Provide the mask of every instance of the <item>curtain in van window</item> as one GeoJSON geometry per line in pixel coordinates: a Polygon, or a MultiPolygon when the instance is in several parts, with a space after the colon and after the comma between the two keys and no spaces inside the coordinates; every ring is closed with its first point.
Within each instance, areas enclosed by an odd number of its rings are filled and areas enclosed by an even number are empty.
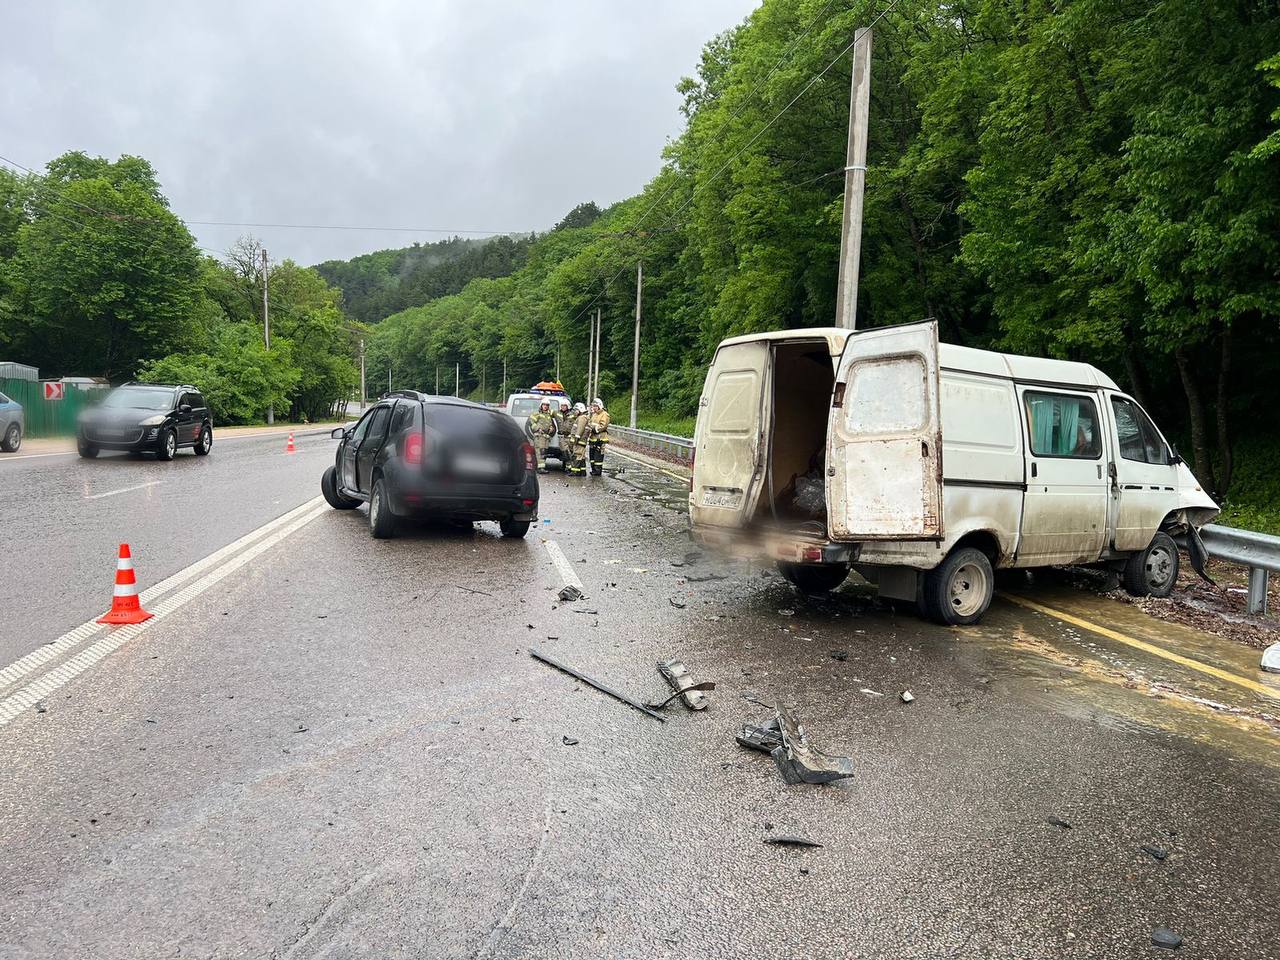
{"type": "Polygon", "coordinates": [[[1065,399],[1057,404],[1059,412],[1059,428],[1054,449],[1055,455],[1066,456],[1075,454],[1077,443],[1077,431],[1080,418],[1080,407],[1079,402],[1073,399],[1065,399]]]}
{"type": "Polygon", "coordinates": [[[1034,452],[1047,453],[1053,450],[1054,404],[1052,400],[1047,398],[1028,398],[1033,442],[1032,447],[1034,452]]]}

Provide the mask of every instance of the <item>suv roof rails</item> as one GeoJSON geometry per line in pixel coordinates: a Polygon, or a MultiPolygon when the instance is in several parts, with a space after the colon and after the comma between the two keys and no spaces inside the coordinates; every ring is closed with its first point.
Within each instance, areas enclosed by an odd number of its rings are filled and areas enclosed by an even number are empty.
{"type": "Polygon", "coordinates": [[[384,395],[384,399],[397,397],[421,401],[425,399],[427,395],[418,391],[403,389],[388,392],[384,395]]]}
{"type": "Polygon", "coordinates": [[[154,383],[135,381],[129,381],[118,385],[119,387],[132,386],[171,389],[185,389],[199,392],[199,388],[191,384],[178,384],[154,383]]]}

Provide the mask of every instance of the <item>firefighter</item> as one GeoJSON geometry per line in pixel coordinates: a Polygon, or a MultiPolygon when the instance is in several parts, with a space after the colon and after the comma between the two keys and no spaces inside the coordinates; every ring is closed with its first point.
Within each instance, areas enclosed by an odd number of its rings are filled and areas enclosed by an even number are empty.
{"type": "Polygon", "coordinates": [[[591,476],[602,476],[605,444],[609,443],[608,428],[611,419],[600,398],[595,398],[592,402],[588,430],[588,440],[591,476]]]}
{"type": "Polygon", "coordinates": [[[586,460],[585,456],[590,428],[590,419],[584,405],[580,402],[574,405],[571,423],[568,431],[569,463],[566,471],[569,476],[586,476],[586,460]]]}
{"type": "Polygon", "coordinates": [[[536,451],[537,471],[542,474],[546,474],[546,451],[551,439],[556,434],[556,424],[555,419],[550,409],[551,405],[549,400],[543,400],[538,411],[529,416],[526,422],[526,431],[531,439],[536,451]]]}
{"type": "Polygon", "coordinates": [[[557,433],[563,437],[567,437],[572,421],[570,402],[566,399],[561,399],[558,411],[554,415],[556,419],[557,433]]]}

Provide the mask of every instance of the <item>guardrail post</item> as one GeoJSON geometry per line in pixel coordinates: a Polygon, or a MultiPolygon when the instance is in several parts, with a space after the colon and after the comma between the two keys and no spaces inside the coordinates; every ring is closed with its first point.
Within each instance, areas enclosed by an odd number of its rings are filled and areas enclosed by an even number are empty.
{"type": "Polygon", "coordinates": [[[1265,615],[1267,611],[1268,570],[1260,567],[1250,567],[1248,579],[1248,612],[1252,615],[1265,615]]]}

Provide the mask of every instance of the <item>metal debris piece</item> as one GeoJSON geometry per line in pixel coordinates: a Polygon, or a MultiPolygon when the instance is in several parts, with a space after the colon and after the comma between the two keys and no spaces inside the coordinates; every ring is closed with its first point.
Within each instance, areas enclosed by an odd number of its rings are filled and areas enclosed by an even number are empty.
{"type": "Polygon", "coordinates": [[[714,681],[704,681],[704,682],[693,684],[683,689],[679,689],[663,700],[656,702],[650,702],[645,705],[652,709],[659,710],[664,708],[677,698],[687,694],[692,695],[696,692],[714,690],[716,685],[714,681]]]}
{"type": "Polygon", "coordinates": [[[880,692],[873,689],[864,687],[860,689],[860,692],[867,695],[877,697],[883,696],[883,693],[880,692]]]}
{"type": "Polygon", "coordinates": [[[683,695],[684,704],[691,710],[705,710],[709,702],[703,691],[715,690],[715,681],[695,683],[684,663],[675,657],[656,663],[659,672],[678,695],[683,695]]]}
{"type": "Polygon", "coordinates": [[[571,602],[582,598],[584,595],[583,591],[573,584],[568,584],[560,589],[558,593],[558,599],[564,602],[571,602]]]}
{"type": "Polygon", "coordinates": [[[1261,670],[1273,673],[1280,673],[1280,641],[1271,645],[1264,651],[1261,662],[1261,670]]]}
{"type": "Polygon", "coordinates": [[[573,746],[579,744],[579,740],[564,734],[562,737],[562,744],[566,746],[573,746]]]}
{"type": "Polygon", "coordinates": [[[684,609],[686,606],[686,602],[682,600],[678,600],[674,597],[669,597],[669,603],[674,607],[678,609],[684,609]]]}
{"type": "MultiPolygon", "coordinates": [[[[776,718],[761,726],[747,724],[743,725],[739,734],[735,735],[736,741],[741,745],[748,748],[771,754],[773,750],[781,746],[782,742],[776,718]]],[[[767,824],[766,829],[770,828],[767,824]]]]}
{"type": "Polygon", "coordinates": [[[788,617],[794,616],[796,611],[790,608],[782,608],[777,611],[779,615],[783,616],[788,617]]]}
{"type": "Polygon", "coordinates": [[[1047,823],[1065,830],[1069,830],[1073,828],[1073,826],[1070,822],[1055,816],[1049,816],[1045,819],[1047,823]]]}
{"type": "Polygon", "coordinates": [[[665,717],[628,696],[613,689],[604,684],[549,656],[531,648],[529,652],[530,656],[583,682],[604,693],[661,722],[665,722],[665,717]]]}
{"type": "Polygon", "coordinates": [[[1143,845],[1139,848],[1157,861],[1162,862],[1167,859],[1170,851],[1166,848],[1158,847],[1150,845],[1143,845]]]}
{"type": "Polygon", "coordinates": [[[909,704],[913,702],[916,699],[910,690],[904,690],[900,695],[901,702],[909,704]]]}
{"type": "Polygon", "coordinates": [[[1176,949],[1182,946],[1184,941],[1180,935],[1168,928],[1162,927],[1158,927],[1153,930],[1151,937],[1152,944],[1157,947],[1167,949],[1176,949]]]}
{"type": "Polygon", "coordinates": [[[814,749],[808,744],[803,728],[784,706],[779,705],[776,709],[778,727],[782,743],[770,753],[783,779],[788,783],[805,783],[822,784],[853,776],[855,772],[852,759],[848,757],[826,755],[814,749]]]}
{"type": "Polygon", "coordinates": [[[807,847],[822,847],[823,844],[804,837],[793,835],[780,835],[763,838],[763,842],[772,845],[807,847]]]}

